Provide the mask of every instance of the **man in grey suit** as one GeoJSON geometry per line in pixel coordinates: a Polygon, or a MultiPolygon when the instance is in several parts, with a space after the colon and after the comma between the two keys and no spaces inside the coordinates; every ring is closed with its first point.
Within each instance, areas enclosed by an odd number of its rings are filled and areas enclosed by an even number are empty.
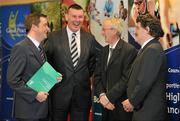
{"type": "Polygon", "coordinates": [[[13,113],[15,117],[18,121],[39,121],[44,119],[47,117],[48,109],[48,99],[47,101],[48,93],[46,92],[37,92],[27,86],[26,83],[40,67],[41,67],[45,60],[45,55],[43,55],[43,50],[41,54],[39,46],[42,41],[46,38],[47,38],[47,34],[49,30],[48,23],[46,15],[38,13],[33,13],[29,15],[25,18],[25,23],[28,33],[24,40],[18,43],[13,47],[8,68],[7,77],[8,83],[9,85],[15,93],[14,94],[14,106],[13,113]]]}
{"type": "Polygon", "coordinates": [[[121,102],[127,98],[126,91],[127,86],[126,85],[126,81],[128,78],[128,73],[132,63],[136,56],[137,52],[135,48],[131,45],[127,43],[121,38],[121,34],[123,30],[123,20],[119,19],[111,18],[107,19],[103,22],[102,30],[102,34],[105,38],[106,42],[110,45],[105,46],[102,50],[101,55],[101,57],[98,63],[99,63],[96,70],[95,78],[95,82],[94,87],[95,85],[96,94],[99,95],[99,100],[102,105],[104,108],[102,117],[103,121],[131,121],[132,117],[132,113],[126,112],[125,112],[121,103],[121,102]],[[119,93],[123,93],[123,96],[120,96],[119,93]],[[125,90],[120,90],[122,88],[125,90]]]}
{"type": "Polygon", "coordinates": [[[66,27],[59,31],[54,32],[49,35],[47,40],[45,44],[45,49],[47,53],[48,62],[59,72],[63,75],[63,79],[61,83],[56,85],[50,92],[51,106],[51,113],[53,121],[67,121],[68,114],[70,114],[70,121],[88,121],[91,104],[91,87],[90,78],[92,75],[95,67],[96,61],[96,55],[99,50],[98,49],[99,45],[91,34],[84,31],[80,29],[83,23],[84,19],[84,13],[82,7],[76,4],[74,4],[69,7],[66,15],[67,25],[66,27]]]}
{"type": "Polygon", "coordinates": [[[135,29],[135,33],[137,42],[141,45],[141,48],[133,64],[128,82],[128,86],[127,91],[128,99],[122,102],[124,109],[128,112],[133,111],[133,121],[164,121],[168,120],[167,117],[166,96],[165,94],[166,90],[165,85],[166,87],[166,74],[167,70],[166,57],[162,47],[159,42],[159,37],[163,37],[163,32],[161,28],[160,21],[148,14],[144,15],[142,15],[138,16],[137,20],[137,24],[135,29]]]}

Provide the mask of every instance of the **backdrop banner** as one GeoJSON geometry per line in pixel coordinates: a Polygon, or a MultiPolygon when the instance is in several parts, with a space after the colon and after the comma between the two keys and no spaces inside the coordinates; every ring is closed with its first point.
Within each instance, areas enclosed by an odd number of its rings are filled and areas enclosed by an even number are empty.
{"type": "Polygon", "coordinates": [[[1,107],[0,112],[0,120],[3,121],[13,120],[11,113],[12,113],[12,107],[13,95],[12,91],[7,84],[7,80],[6,78],[8,63],[10,55],[11,48],[18,42],[22,40],[26,34],[26,30],[24,24],[24,22],[25,16],[29,14],[30,12],[31,5],[18,5],[16,6],[6,6],[0,7],[0,12],[1,10],[0,16],[0,20],[2,25],[1,30],[2,28],[2,40],[2,63],[1,61],[2,67],[2,85],[0,89],[1,89],[1,99],[0,103],[1,107]]]}
{"type": "MultiPolygon", "coordinates": [[[[0,22],[0,63],[2,63],[2,39],[1,41],[2,33],[2,28],[1,30],[2,26],[1,21],[0,22]]],[[[1,108],[1,93],[2,91],[1,92],[2,80],[2,76],[1,78],[2,74],[2,64],[0,64],[0,110],[1,108]]]]}
{"type": "Polygon", "coordinates": [[[166,50],[166,51],[168,66],[168,81],[166,85],[166,90],[167,88],[166,94],[166,98],[168,102],[168,107],[167,107],[170,118],[170,121],[179,121],[179,117],[180,107],[179,109],[180,101],[180,70],[179,72],[180,66],[180,45],[178,45],[166,50]]]}

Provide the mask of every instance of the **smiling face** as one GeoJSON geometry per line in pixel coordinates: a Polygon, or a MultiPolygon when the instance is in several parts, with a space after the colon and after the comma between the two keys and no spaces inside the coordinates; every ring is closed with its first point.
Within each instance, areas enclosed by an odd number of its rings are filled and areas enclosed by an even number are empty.
{"type": "Polygon", "coordinates": [[[112,45],[118,40],[119,36],[119,34],[117,34],[121,31],[119,30],[118,32],[118,27],[120,23],[118,23],[120,22],[115,20],[117,19],[112,18],[110,19],[108,19],[104,20],[102,27],[102,29],[101,33],[104,37],[106,42],[107,43],[111,45],[112,45]]]}
{"type": "Polygon", "coordinates": [[[65,17],[66,17],[66,20],[68,24],[67,24],[70,30],[74,32],[78,32],[76,31],[80,30],[81,27],[83,23],[84,19],[84,14],[83,9],[78,10],[76,9],[70,8],[68,11],[68,12],[65,17]]]}
{"type": "Polygon", "coordinates": [[[116,34],[114,29],[112,28],[110,24],[106,23],[105,23],[102,28],[101,34],[105,37],[106,44],[107,42],[108,44],[112,43],[112,41],[111,43],[112,39],[115,35],[116,34]]]}
{"type": "Polygon", "coordinates": [[[49,31],[48,22],[47,18],[43,17],[40,17],[40,21],[38,25],[34,25],[32,26],[34,31],[35,31],[35,32],[37,36],[37,38],[40,38],[38,40],[42,41],[42,40],[46,39],[49,31]]]}

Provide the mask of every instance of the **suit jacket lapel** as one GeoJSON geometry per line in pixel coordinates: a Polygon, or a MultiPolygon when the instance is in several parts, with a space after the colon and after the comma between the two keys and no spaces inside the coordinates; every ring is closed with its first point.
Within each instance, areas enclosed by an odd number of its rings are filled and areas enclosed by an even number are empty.
{"type": "Polygon", "coordinates": [[[66,58],[65,59],[66,62],[64,62],[68,64],[66,64],[67,68],[74,69],[72,60],[71,55],[69,44],[69,40],[66,28],[65,27],[62,31],[64,36],[62,39],[63,39],[62,44],[61,42],[63,49],[64,47],[64,53],[65,51],[64,55],[66,55],[62,58],[66,58]]]}
{"type": "Polygon", "coordinates": [[[37,59],[38,63],[39,62],[42,66],[43,62],[42,60],[39,52],[38,49],[31,40],[27,37],[27,43],[30,47],[30,48],[34,54],[36,59],[37,59]]]}
{"type": "Polygon", "coordinates": [[[86,35],[85,37],[82,31],[80,31],[80,55],[77,65],[76,69],[77,69],[83,58],[84,57],[87,50],[86,48],[87,46],[86,47],[87,43],[86,45],[87,40],[86,42],[86,35]]]}
{"type": "Polygon", "coordinates": [[[121,47],[122,49],[123,44],[123,40],[119,40],[119,41],[116,46],[114,50],[113,51],[112,55],[109,61],[108,67],[112,64],[115,59],[116,61],[116,59],[118,56],[120,52],[121,47]]]}
{"type": "Polygon", "coordinates": [[[105,51],[103,56],[102,54],[102,59],[103,57],[102,61],[103,59],[103,63],[105,67],[104,67],[106,71],[107,67],[107,63],[109,52],[109,46],[107,46],[103,49],[106,49],[103,51],[105,51]]]}

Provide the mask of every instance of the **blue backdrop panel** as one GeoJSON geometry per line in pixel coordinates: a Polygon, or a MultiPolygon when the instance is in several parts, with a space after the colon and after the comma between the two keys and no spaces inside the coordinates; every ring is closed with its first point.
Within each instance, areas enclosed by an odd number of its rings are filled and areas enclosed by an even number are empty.
{"type": "Polygon", "coordinates": [[[25,17],[26,16],[30,13],[31,5],[18,5],[16,6],[6,6],[0,7],[0,12],[1,10],[0,16],[0,20],[2,24],[2,76],[1,99],[0,103],[1,107],[0,112],[0,119],[1,121],[6,120],[13,120],[11,117],[12,103],[13,99],[13,95],[12,91],[7,84],[6,74],[7,72],[8,62],[10,55],[10,51],[13,46],[18,42],[22,40],[26,34],[26,30],[24,25],[24,21],[25,17]]]}
{"type": "MultiPolygon", "coordinates": [[[[1,41],[2,31],[1,27],[2,25],[0,20],[0,62],[1,64],[2,60],[2,46],[1,45],[2,45],[1,41]]],[[[1,89],[2,77],[1,78],[2,72],[2,66],[0,63],[0,104],[1,104],[1,89]]],[[[1,109],[1,105],[0,105],[0,109],[1,109]]]]}
{"type": "Polygon", "coordinates": [[[166,98],[168,102],[168,112],[170,116],[170,120],[173,121],[179,121],[179,115],[180,107],[179,109],[180,103],[180,74],[179,76],[180,72],[179,70],[180,68],[180,45],[173,47],[167,50],[166,52],[168,63],[168,81],[166,85],[167,90],[166,94],[166,98]]]}

